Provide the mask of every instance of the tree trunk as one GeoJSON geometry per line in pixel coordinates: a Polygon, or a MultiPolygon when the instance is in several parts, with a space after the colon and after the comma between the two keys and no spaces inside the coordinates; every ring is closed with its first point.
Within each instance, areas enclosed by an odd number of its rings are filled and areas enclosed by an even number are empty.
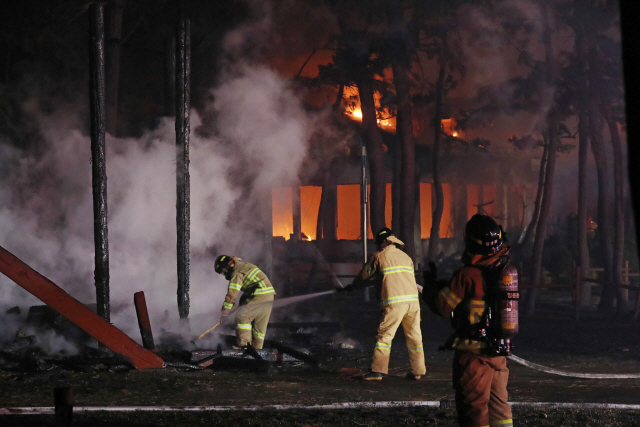
{"type": "Polygon", "coordinates": [[[103,4],[95,3],[90,6],[90,96],[91,138],[92,187],[93,201],[94,229],[95,266],[94,275],[96,291],[97,314],[106,321],[110,323],[110,306],[108,229],[107,188],[105,141],[105,80],[104,57],[104,15],[103,4]]]}
{"type": "MultiPolygon", "coordinates": [[[[589,119],[589,124],[591,140],[591,146],[595,161],[598,179],[598,226],[597,233],[599,240],[601,260],[602,266],[604,270],[602,280],[609,284],[612,282],[612,268],[611,249],[608,234],[610,222],[607,196],[608,180],[608,170],[605,150],[602,138],[601,129],[597,112],[597,105],[596,101],[590,102],[589,119]]],[[[609,285],[604,285],[599,305],[599,311],[608,312],[613,311],[615,300],[615,290],[609,285]]]]}
{"type": "MultiPolygon", "coordinates": [[[[546,168],[544,189],[540,209],[540,215],[536,229],[532,256],[533,260],[532,285],[539,286],[542,282],[542,257],[548,217],[551,206],[556,158],[559,144],[559,124],[558,113],[554,95],[558,76],[558,70],[552,38],[552,31],[549,21],[549,15],[547,3],[541,2],[541,14],[543,29],[543,41],[545,49],[546,77],[542,97],[542,105],[551,105],[546,115],[547,132],[549,136],[548,158],[546,168]]],[[[537,294],[537,289],[533,288],[528,292],[525,301],[525,311],[526,315],[532,315],[535,309],[535,301],[537,294]]]]}
{"type": "Polygon", "coordinates": [[[176,84],[176,119],[175,123],[176,137],[176,174],[177,196],[176,208],[177,234],[177,272],[178,286],[177,297],[180,319],[187,319],[189,315],[190,301],[189,293],[190,281],[190,249],[189,245],[190,235],[190,186],[189,163],[190,113],[190,21],[182,17],[178,22],[176,42],[177,63],[176,84]]]}
{"type": "Polygon", "coordinates": [[[547,167],[549,156],[549,142],[546,134],[543,138],[543,151],[539,171],[539,175],[536,199],[534,203],[534,211],[531,220],[524,233],[518,241],[518,245],[523,248],[527,247],[532,238],[535,234],[540,216],[540,208],[542,203],[544,190],[547,167]]]}
{"type": "MultiPolygon", "coordinates": [[[[640,73],[640,65],[636,44],[630,41],[640,39],[640,29],[637,24],[637,15],[633,12],[638,5],[634,2],[620,1],[620,11],[622,38],[625,42],[622,45],[623,65],[625,80],[625,102],[626,118],[634,117],[639,110],[640,100],[640,82],[637,78],[640,73]]],[[[635,164],[640,157],[640,147],[637,143],[637,139],[640,135],[640,124],[634,120],[627,120],[627,146],[629,163],[627,167],[631,198],[635,223],[635,233],[636,241],[635,248],[638,249],[638,242],[640,242],[640,201],[640,168],[635,164]]]]}
{"type": "MultiPolygon", "coordinates": [[[[400,200],[401,200],[402,176],[402,148],[400,142],[401,136],[401,132],[397,126],[396,135],[396,144],[394,145],[393,158],[392,204],[392,229],[400,231],[401,213],[401,205],[400,200]]],[[[400,119],[396,118],[396,122],[398,123],[400,119]]]]}
{"type": "MultiPolygon", "coordinates": [[[[328,229],[329,225],[329,221],[326,220],[327,212],[329,212],[330,198],[330,186],[333,181],[333,170],[335,162],[335,158],[327,166],[326,170],[323,175],[322,187],[316,228],[316,240],[318,249],[322,252],[323,242],[325,238],[330,240],[330,236],[335,236],[335,229],[332,235],[328,229]]],[[[339,109],[341,105],[344,93],[344,84],[339,85],[339,86],[335,101],[332,107],[333,112],[336,113],[339,109]]]]}
{"type": "Polygon", "coordinates": [[[120,68],[120,53],[122,32],[123,12],[123,0],[111,0],[106,4],[105,11],[105,31],[106,35],[105,44],[105,68],[106,66],[105,78],[106,92],[108,95],[106,99],[106,118],[107,132],[115,136],[117,135],[118,103],[118,95],[120,68]]]}
{"type": "Polygon", "coordinates": [[[446,74],[446,59],[441,57],[441,61],[438,78],[436,85],[435,115],[434,120],[434,141],[432,159],[433,186],[435,197],[435,207],[432,213],[432,226],[430,232],[429,247],[427,257],[427,261],[435,261],[439,251],[440,243],[440,227],[442,215],[444,207],[442,182],[441,184],[439,169],[439,160],[441,148],[442,131],[441,126],[443,112],[444,92],[444,81],[446,74]]]}
{"type": "MultiPolygon", "coordinates": [[[[579,152],[578,159],[578,204],[577,221],[578,243],[580,278],[590,278],[590,257],[587,236],[587,173],[587,166],[589,142],[588,112],[587,108],[588,102],[587,96],[588,90],[588,64],[586,56],[588,52],[583,28],[576,29],[576,49],[580,65],[580,79],[578,83],[579,90],[578,109],[579,152]]],[[[580,285],[581,306],[588,307],[591,303],[591,284],[583,281],[580,285]]]]}
{"type": "Polygon", "coordinates": [[[374,93],[369,81],[367,81],[367,75],[357,81],[360,98],[365,143],[369,160],[370,180],[370,210],[371,228],[374,233],[385,226],[385,205],[386,201],[385,174],[382,146],[382,137],[377,124],[377,117],[374,98],[374,93]]]}
{"type": "MultiPolygon", "coordinates": [[[[624,255],[624,176],[622,146],[617,124],[609,100],[604,100],[601,106],[603,114],[609,130],[613,149],[614,165],[614,240],[612,263],[612,276],[614,285],[623,283],[622,271],[624,255]]],[[[629,310],[628,301],[628,290],[618,287],[615,293],[617,300],[617,311],[619,315],[624,315],[629,310]]]]}
{"type": "Polygon", "coordinates": [[[410,94],[410,84],[409,75],[411,68],[409,49],[410,41],[407,34],[407,25],[401,13],[404,9],[396,2],[392,0],[386,0],[385,5],[391,28],[388,44],[388,50],[390,56],[397,102],[396,100],[398,114],[397,119],[397,128],[400,132],[400,142],[402,157],[400,200],[400,226],[398,234],[405,244],[405,252],[414,259],[415,251],[414,229],[415,211],[415,148],[413,134],[413,124],[410,94]]]}

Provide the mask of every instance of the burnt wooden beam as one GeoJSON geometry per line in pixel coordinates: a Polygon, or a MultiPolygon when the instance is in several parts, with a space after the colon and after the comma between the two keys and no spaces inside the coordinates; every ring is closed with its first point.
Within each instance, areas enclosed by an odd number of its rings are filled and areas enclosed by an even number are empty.
{"type": "Polygon", "coordinates": [[[92,175],[93,209],[94,214],[95,280],[97,307],[98,314],[106,321],[110,322],[109,285],[109,263],[107,213],[107,187],[105,141],[105,73],[104,50],[104,16],[103,5],[99,3],[93,3],[90,7],[90,88],[92,175]]]}
{"type": "Polygon", "coordinates": [[[103,345],[124,357],[137,369],[160,368],[164,366],[163,360],[154,353],[141,347],[133,340],[117,328],[70,295],[51,281],[37,272],[5,249],[0,246],[0,272],[86,332],[103,345]]]}
{"type": "Polygon", "coordinates": [[[297,359],[315,366],[319,364],[317,360],[311,356],[303,352],[290,347],[281,343],[277,341],[269,340],[265,340],[264,345],[275,349],[282,353],[287,354],[297,359]]]}
{"type": "Polygon", "coordinates": [[[189,163],[190,109],[190,20],[181,17],[177,26],[176,49],[176,118],[175,122],[176,138],[176,174],[177,196],[176,208],[177,234],[177,264],[178,286],[177,294],[179,315],[182,320],[188,318],[190,301],[189,296],[189,262],[190,214],[190,186],[189,163]]]}

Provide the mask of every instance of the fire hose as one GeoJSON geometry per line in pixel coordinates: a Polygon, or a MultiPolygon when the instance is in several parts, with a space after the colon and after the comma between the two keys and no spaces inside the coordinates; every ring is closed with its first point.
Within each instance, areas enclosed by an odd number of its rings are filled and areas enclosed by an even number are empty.
{"type": "Polygon", "coordinates": [[[547,373],[561,376],[577,378],[600,379],[636,379],[640,378],[640,374],[604,374],[584,373],[572,372],[548,367],[534,363],[528,361],[512,354],[513,355],[507,356],[508,359],[523,366],[539,371],[547,373]]]}

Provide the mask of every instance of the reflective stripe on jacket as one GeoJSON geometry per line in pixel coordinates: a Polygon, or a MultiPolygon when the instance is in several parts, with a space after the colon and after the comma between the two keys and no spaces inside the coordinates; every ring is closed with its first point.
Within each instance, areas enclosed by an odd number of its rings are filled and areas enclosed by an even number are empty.
{"type": "Polygon", "coordinates": [[[362,284],[381,284],[381,288],[380,299],[383,306],[394,304],[419,303],[419,296],[415,277],[413,261],[406,253],[392,245],[386,247],[382,250],[373,254],[356,278],[355,283],[362,284]]]}
{"type": "Polygon", "coordinates": [[[265,299],[273,299],[275,291],[270,281],[264,272],[263,272],[256,266],[250,263],[243,262],[238,259],[234,268],[222,308],[223,312],[230,310],[233,306],[240,291],[247,295],[253,296],[241,304],[263,301],[262,296],[270,296],[265,299]]]}

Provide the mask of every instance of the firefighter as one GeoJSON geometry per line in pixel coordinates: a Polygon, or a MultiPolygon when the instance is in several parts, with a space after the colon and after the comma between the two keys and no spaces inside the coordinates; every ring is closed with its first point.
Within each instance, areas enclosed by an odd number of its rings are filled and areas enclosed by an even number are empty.
{"type": "Polygon", "coordinates": [[[262,349],[275,295],[275,291],[268,277],[256,266],[250,263],[242,262],[239,257],[225,255],[221,255],[216,258],[214,267],[216,272],[222,275],[229,281],[228,290],[221,311],[220,323],[224,323],[228,318],[239,292],[243,292],[236,317],[236,328],[237,346],[241,348],[250,343],[255,349],[262,349]]]}
{"type": "Polygon", "coordinates": [[[383,228],[376,235],[374,241],[378,248],[355,278],[353,283],[347,286],[347,291],[375,284],[380,288],[382,319],[377,332],[377,342],[374,350],[371,371],[363,376],[363,380],[381,380],[384,374],[388,374],[388,368],[392,341],[399,326],[403,325],[409,356],[411,370],[407,375],[408,379],[418,380],[426,373],[423,346],[420,325],[420,312],[419,295],[414,273],[414,265],[412,260],[402,249],[405,244],[395,236],[389,228],[383,228]]]}
{"type": "Polygon", "coordinates": [[[449,282],[436,282],[436,266],[430,262],[431,270],[425,273],[425,289],[422,294],[432,311],[444,317],[450,317],[455,331],[444,347],[455,350],[453,364],[453,385],[455,392],[458,421],[461,426],[493,426],[508,427],[512,426],[512,413],[507,401],[507,385],[509,373],[504,356],[497,356],[492,351],[486,337],[486,301],[487,271],[504,260],[509,251],[501,227],[489,216],[476,214],[466,223],[464,236],[465,250],[462,258],[463,266],[456,271],[449,282]]]}

